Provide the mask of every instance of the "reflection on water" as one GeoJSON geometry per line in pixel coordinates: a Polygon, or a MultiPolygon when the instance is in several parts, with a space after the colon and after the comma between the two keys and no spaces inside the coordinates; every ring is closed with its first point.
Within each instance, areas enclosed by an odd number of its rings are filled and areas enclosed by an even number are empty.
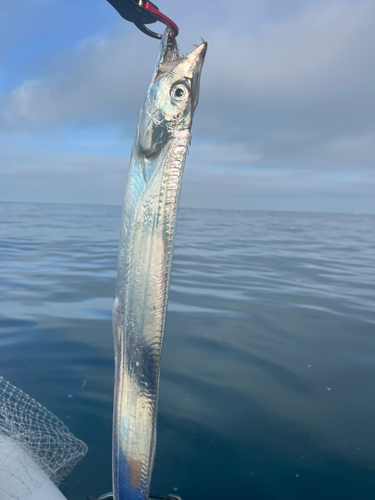
{"type": "MultiPolygon", "coordinates": [[[[161,493],[176,492],[185,500],[225,500],[239,498],[258,500],[374,499],[375,492],[375,341],[375,241],[373,216],[180,210],[163,357],[159,409],[158,444],[152,491],[161,493]]],[[[97,496],[111,490],[111,428],[113,377],[113,349],[111,327],[111,310],[115,283],[120,207],[1,203],[0,208],[0,249],[2,268],[0,279],[0,374],[32,396],[62,419],[74,434],[89,445],[89,453],[62,485],[69,500],[83,500],[86,495],[97,496]]]]}

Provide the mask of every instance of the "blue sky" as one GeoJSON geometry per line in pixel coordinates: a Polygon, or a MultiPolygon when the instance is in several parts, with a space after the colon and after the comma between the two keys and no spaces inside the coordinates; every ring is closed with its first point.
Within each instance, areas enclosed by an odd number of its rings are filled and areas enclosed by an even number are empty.
{"type": "MultiPolygon", "coordinates": [[[[192,143],[185,172],[181,205],[189,207],[375,213],[375,31],[373,27],[375,5],[372,0],[341,1],[329,0],[240,0],[235,3],[227,1],[161,0],[156,4],[180,26],[179,46],[184,53],[203,36],[209,44],[202,80],[200,101],[195,118],[192,143]]],[[[120,17],[106,0],[14,0],[0,4],[0,200],[121,204],[130,151],[139,112],[155,63],[159,42],[147,37],[120,17]]]]}

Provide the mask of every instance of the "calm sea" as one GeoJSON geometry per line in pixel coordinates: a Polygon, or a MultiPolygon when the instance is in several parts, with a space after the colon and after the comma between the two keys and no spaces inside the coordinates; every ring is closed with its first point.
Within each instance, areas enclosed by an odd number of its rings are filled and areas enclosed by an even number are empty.
{"type": "MultiPolygon", "coordinates": [[[[162,494],[177,493],[184,500],[374,500],[375,490],[375,216],[264,212],[180,210],[161,372],[157,454],[151,491],[162,494]]],[[[98,496],[111,490],[111,428],[113,377],[113,348],[111,328],[111,309],[115,286],[120,207],[105,206],[0,203],[0,374],[55,413],[90,450],[61,486],[69,500],[83,500],[86,495],[98,496]]]]}

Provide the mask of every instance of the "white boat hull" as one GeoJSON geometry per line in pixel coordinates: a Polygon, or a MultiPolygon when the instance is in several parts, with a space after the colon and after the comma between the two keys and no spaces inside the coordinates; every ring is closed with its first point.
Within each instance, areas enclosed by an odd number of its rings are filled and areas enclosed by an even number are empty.
{"type": "Polygon", "coordinates": [[[19,444],[8,437],[0,434],[0,500],[66,500],[66,498],[33,459],[19,444]]]}

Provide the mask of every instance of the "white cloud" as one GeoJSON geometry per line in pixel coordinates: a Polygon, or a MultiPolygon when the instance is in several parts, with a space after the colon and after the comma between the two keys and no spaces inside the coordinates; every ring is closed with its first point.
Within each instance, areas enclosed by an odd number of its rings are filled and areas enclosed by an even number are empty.
{"type": "Polygon", "coordinates": [[[0,197],[1,201],[15,201],[70,202],[109,204],[121,204],[122,200],[129,159],[122,156],[96,153],[70,153],[25,150],[21,151],[2,151],[0,197]]]}
{"type": "Polygon", "coordinates": [[[74,123],[86,124],[96,122],[126,121],[126,117],[130,114],[134,120],[135,110],[140,108],[142,101],[139,94],[144,94],[147,88],[149,75],[152,75],[152,65],[140,65],[136,57],[137,49],[135,41],[129,35],[123,34],[107,39],[102,36],[92,37],[80,44],[73,53],[61,55],[55,62],[52,73],[39,79],[27,80],[13,90],[0,101],[0,105],[3,127],[18,129],[26,128],[31,129],[46,128],[74,123]],[[144,84],[141,93],[140,89],[142,80],[144,84]]]}
{"type": "Polygon", "coordinates": [[[224,166],[250,165],[260,160],[261,156],[255,152],[251,152],[245,144],[241,143],[228,143],[228,144],[217,142],[200,142],[196,143],[194,140],[191,155],[192,162],[199,163],[203,165],[224,166]]]}
{"type": "Polygon", "coordinates": [[[197,169],[193,164],[188,164],[185,170],[181,201],[181,205],[189,207],[235,209],[276,210],[335,212],[349,212],[375,213],[375,202],[374,195],[375,175],[373,171],[366,172],[368,177],[364,177],[362,172],[330,172],[293,168],[286,169],[280,168],[271,170],[267,168],[259,169],[236,169],[212,170],[202,167],[197,169]]]}
{"type": "MultiPolygon", "coordinates": [[[[232,144],[232,159],[248,155],[250,164],[253,157],[262,157],[264,162],[287,161],[322,160],[327,150],[335,151],[338,164],[344,157],[334,144],[343,139],[367,134],[375,127],[373,118],[375,111],[372,97],[375,86],[375,34],[372,23],[375,13],[375,4],[366,0],[355,2],[314,2],[295,14],[274,22],[265,22],[256,29],[245,32],[242,19],[229,17],[226,24],[221,20],[217,27],[207,24],[206,29],[209,49],[202,79],[201,103],[197,113],[195,133],[212,141],[219,139],[232,144]],[[232,26],[236,20],[240,27],[235,31],[232,26]]],[[[145,37],[139,38],[131,31],[120,28],[109,37],[93,36],[83,42],[72,52],[58,57],[47,76],[25,81],[0,100],[0,115],[3,129],[18,128],[40,129],[69,124],[116,123],[133,135],[137,117],[149,80],[157,51],[157,43],[145,37]]],[[[250,18],[253,5],[242,3],[239,7],[245,12],[244,19],[250,18]]]]}

